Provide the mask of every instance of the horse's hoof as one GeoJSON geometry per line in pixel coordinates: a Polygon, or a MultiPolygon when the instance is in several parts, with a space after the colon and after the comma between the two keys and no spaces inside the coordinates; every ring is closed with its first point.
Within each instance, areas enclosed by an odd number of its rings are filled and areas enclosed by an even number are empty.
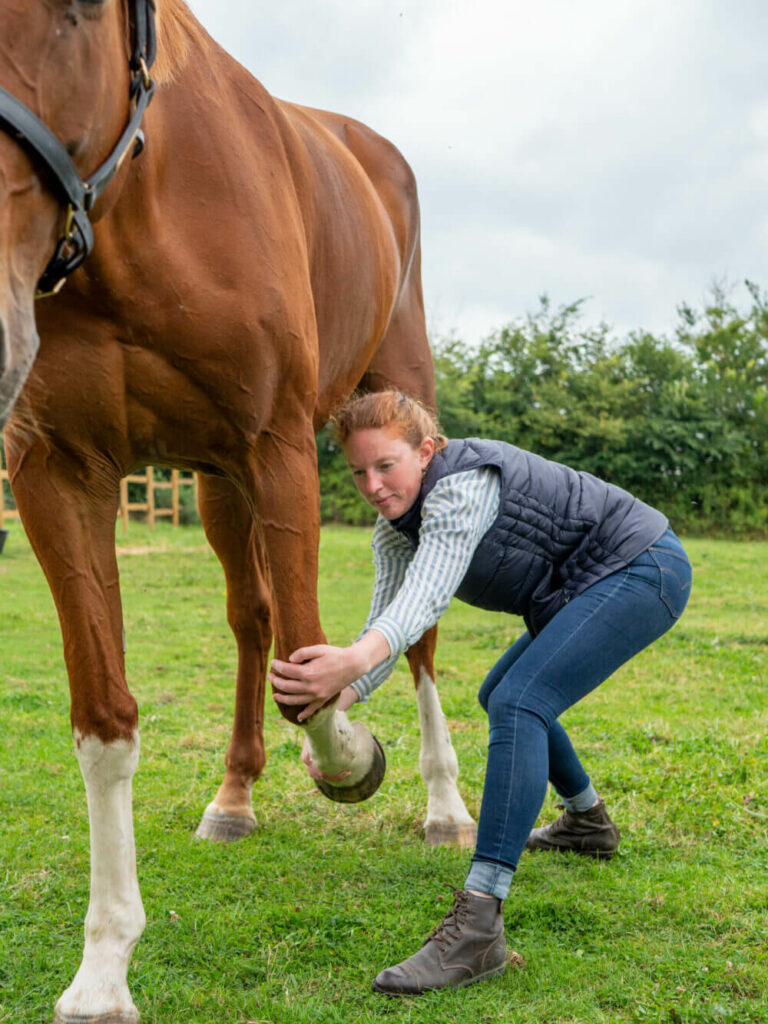
{"type": "Polygon", "coordinates": [[[196,832],[197,838],[215,842],[235,842],[246,837],[254,832],[257,826],[254,817],[229,815],[213,810],[209,807],[205,812],[196,832]]]}
{"type": "Polygon", "coordinates": [[[434,822],[426,825],[425,830],[425,839],[428,845],[433,847],[444,846],[451,846],[461,849],[472,849],[476,846],[477,827],[474,822],[463,823],[459,824],[451,823],[434,822]]]}
{"type": "Polygon", "coordinates": [[[91,1016],[64,1014],[57,1009],[54,1015],[53,1024],[139,1024],[139,1012],[124,1012],[120,1011],[112,1013],[100,1014],[91,1016]]]}
{"type": "Polygon", "coordinates": [[[345,803],[356,803],[364,801],[374,794],[383,780],[386,770],[386,761],[383,749],[375,736],[371,736],[373,743],[373,762],[371,768],[363,778],[353,785],[344,787],[343,783],[337,784],[330,783],[325,780],[317,780],[316,785],[322,794],[333,801],[345,803]]]}

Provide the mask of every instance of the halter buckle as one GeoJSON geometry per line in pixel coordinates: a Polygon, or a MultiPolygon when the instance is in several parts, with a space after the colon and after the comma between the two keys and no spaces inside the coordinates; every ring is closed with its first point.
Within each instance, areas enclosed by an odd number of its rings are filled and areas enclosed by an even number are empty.
{"type": "Polygon", "coordinates": [[[64,231],[57,245],[56,249],[41,278],[35,295],[36,299],[49,297],[58,293],[71,273],[83,262],[93,245],[93,232],[85,210],[69,203],[67,209],[64,231]]]}

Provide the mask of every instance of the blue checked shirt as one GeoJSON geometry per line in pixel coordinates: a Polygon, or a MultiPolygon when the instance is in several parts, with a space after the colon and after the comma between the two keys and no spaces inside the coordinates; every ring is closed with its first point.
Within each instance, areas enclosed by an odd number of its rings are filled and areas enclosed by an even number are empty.
{"type": "Polygon", "coordinates": [[[370,612],[361,636],[373,628],[383,634],[390,648],[391,656],[351,685],[362,702],[389,677],[399,656],[439,620],[466,573],[478,544],[498,515],[500,502],[500,476],[496,467],[483,467],[443,477],[424,500],[418,546],[396,531],[388,520],[379,516],[375,525],[372,542],[375,576],[370,612]]]}

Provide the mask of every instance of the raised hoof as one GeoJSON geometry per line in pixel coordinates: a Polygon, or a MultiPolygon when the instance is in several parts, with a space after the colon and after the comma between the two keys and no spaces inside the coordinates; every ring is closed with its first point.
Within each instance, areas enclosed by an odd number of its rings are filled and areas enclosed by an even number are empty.
{"type": "Polygon", "coordinates": [[[92,1016],[75,1015],[65,1014],[57,1010],[54,1015],[53,1024],[139,1024],[140,1019],[138,1012],[127,1013],[119,1011],[112,1013],[100,1014],[92,1016]]]}
{"type": "Polygon", "coordinates": [[[383,749],[376,737],[372,735],[373,745],[373,762],[370,770],[359,782],[351,786],[347,786],[332,784],[324,780],[317,780],[316,785],[322,794],[333,801],[345,803],[356,803],[364,801],[374,794],[383,780],[386,770],[386,761],[383,749]]]}
{"type": "Polygon", "coordinates": [[[444,846],[451,846],[461,849],[472,849],[476,846],[477,825],[473,822],[459,824],[453,823],[438,823],[429,823],[425,828],[425,839],[428,845],[433,847],[444,846]]]}
{"type": "Polygon", "coordinates": [[[256,821],[252,817],[228,815],[207,809],[196,831],[196,836],[201,839],[217,842],[235,842],[248,836],[256,830],[256,821]]]}

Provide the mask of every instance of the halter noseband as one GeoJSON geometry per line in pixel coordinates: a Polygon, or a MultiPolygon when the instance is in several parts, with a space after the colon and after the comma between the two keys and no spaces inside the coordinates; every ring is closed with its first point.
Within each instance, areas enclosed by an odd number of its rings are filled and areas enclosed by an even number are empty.
{"type": "Polygon", "coordinates": [[[155,0],[130,0],[130,12],[132,40],[130,97],[133,112],[129,122],[109,157],[86,181],[82,180],[67,150],[48,127],[27,107],[6,90],[0,87],[0,129],[14,137],[45,165],[52,178],[53,189],[67,204],[67,218],[64,232],[38,284],[36,298],[46,297],[58,291],[69,274],[79,267],[93,248],[94,236],[88,213],[118,169],[131,147],[135,157],[143,150],[144,141],[140,126],[144,113],[154,94],[155,84],[148,74],[156,55],[155,0]]]}

